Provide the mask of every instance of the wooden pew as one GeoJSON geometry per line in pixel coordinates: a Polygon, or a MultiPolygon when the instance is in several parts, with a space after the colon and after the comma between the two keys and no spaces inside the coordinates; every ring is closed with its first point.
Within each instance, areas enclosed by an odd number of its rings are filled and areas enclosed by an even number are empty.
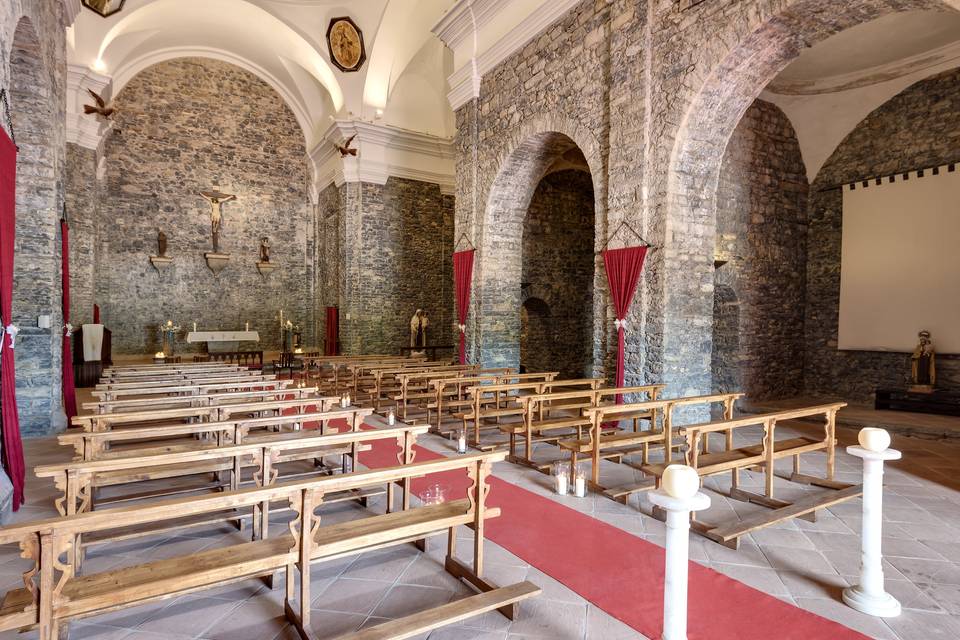
{"type": "MultiPolygon", "coordinates": [[[[592,418],[585,411],[609,403],[608,398],[617,395],[644,394],[655,400],[663,388],[662,384],[615,388],[598,388],[593,378],[567,384],[562,380],[542,384],[543,392],[519,397],[523,410],[523,421],[499,425],[501,431],[509,436],[509,461],[547,471],[553,465],[553,461],[546,463],[535,463],[532,458],[532,449],[534,442],[557,442],[565,436],[575,435],[576,439],[583,438],[583,429],[592,427],[592,418]],[[517,438],[523,436],[524,453],[521,457],[516,454],[517,438]],[[579,384],[589,388],[569,390],[579,384]],[[568,390],[554,391],[559,388],[568,390]],[[549,431],[552,435],[544,436],[549,431]]],[[[634,420],[634,430],[637,431],[637,419],[650,417],[650,411],[634,411],[628,416],[634,420]]],[[[608,433],[612,430],[605,427],[603,432],[608,433]]]]}
{"type": "Polygon", "coordinates": [[[102,400],[81,403],[83,409],[99,414],[141,410],[152,408],[157,409],[166,407],[187,406],[208,406],[230,402],[252,402],[258,400],[263,400],[301,398],[315,395],[318,391],[318,387],[297,387],[267,390],[249,390],[166,397],[137,398],[122,400],[102,400]]]}
{"type": "Polygon", "coordinates": [[[458,410],[472,405],[473,400],[468,397],[470,387],[497,383],[497,375],[489,374],[487,375],[476,375],[461,377],[446,377],[430,380],[430,386],[433,399],[427,403],[427,420],[432,424],[432,412],[436,411],[438,417],[433,432],[440,433],[442,422],[445,412],[451,415],[458,410]]]}
{"type": "Polygon", "coordinates": [[[475,365],[453,365],[432,363],[428,362],[418,366],[409,366],[401,368],[390,366],[386,368],[375,368],[370,371],[373,377],[369,385],[360,387],[360,395],[367,394],[375,409],[379,409],[381,400],[390,399],[393,394],[398,393],[401,389],[400,376],[405,374],[424,373],[453,373],[463,371],[476,371],[479,367],[475,365]]]}
{"type": "Polygon", "coordinates": [[[426,371],[410,372],[402,372],[395,375],[400,385],[400,390],[398,394],[393,396],[399,414],[404,420],[408,419],[408,405],[412,402],[419,408],[427,409],[425,405],[436,398],[436,392],[429,389],[433,380],[447,380],[473,376],[477,373],[479,366],[471,365],[461,366],[426,371]]]}
{"type": "MultiPolygon", "coordinates": [[[[336,456],[341,458],[341,465],[314,467],[311,471],[284,475],[284,479],[330,473],[334,470],[349,471],[358,468],[360,452],[369,450],[369,442],[394,438],[402,448],[402,460],[412,460],[415,441],[429,427],[405,425],[382,429],[360,430],[361,420],[346,432],[325,434],[315,430],[251,437],[240,443],[223,446],[203,445],[171,452],[145,453],[87,461],[71,461],[41,465],[34,469],[39,478],[51,478],[62,494],[54,503],[61,516],[94,510],[103,505],[112,505],[134,501],[139,502],[181,494],[240,489],[243,484],[267,485],[275,483],[280,476],[279,465],[299,461],[322,461],[325,457],[336,456]],[[215,480],[165,486],[149,491],[119,494],[106,499],[97,499],[96,490],[110,487],[128,487],[173,478],[211,475],[229,474],[229,481],[215,480]],[[249,481],[243,481],[243,471],[252,467],[255,471],[249,481]]],[[[77,547],[78,551],[83,547],[219,522],[238,521],[243,516],[231,511],[207,516],[199,520],[172,518],[156,527],[122,531],[108,537],[98,536],[77,547]]],[[[382,494],[382,489],[329,497],[328,502],[358,499],[364,501],[371,496],[382,494]]],[[[260,527],[268,504],[255,511],[254,527],[260,527]]],[[[402,486],[404,505],[409,503],[406,486],[402,486]]],[[[393,486],[388,493],[392,500],[393,486]]]]}
{"type": "Polygon", "coordinates": [[[134,389],[152,389],[183,386],[187,387],[223,384],[237,384],[276,381],[277,377],[273,374],[245,375],[238,376],[227,374],[215,377],[195,380],[181,379],[154,380],[146,382],[102,382],[95,385],[94,390],[108,392],[112,391],[134,389]]]}
{"type": "Polygon", "coordinates": [[[580,455],[588,455],[591,460],[591,477],[587,482],[592,488],[615,500],[625,502],[630,494],[654,488],[654,482],[645,481],[613,487],[605,487],[600,484],[600,459],[612,459],[631,466],[635,465],[624,460],[625,456],[641,452],[642,462],[638,468],[646,472],[651,446],[661,446],[664,452],[665,464],[669,464],[675,447],[673,418],[676,408],[699,405],[709,408],[714,404],[722,404],[725,416],[733,416],[735,401],[744,395],[740,393],[720,393],[707,395],[655,400],[619,405],[614,404],[587,409],[586,413],[592,418],[589,437],[559,441],[560,448],[570,452],[570,471],[572,476],[580,455]],[[638,414],[649,420],[651,427],[648,431],[622,431],[604,435],[604,426],[612,421],[617,422],[626,417],[635,419],[638,414]]]}
{"type": "Polygon", "coordinates": [[[101,378],[100,384],[108,384],[158,382],[172,382],[177,380],[194,381],[200,382],[227,377],[243,379],[243,378],[256,379],[264,374],[259,370],[249,369],[239,369],[237,370],[212,370],[200,372],[160,374],[146,374],[142,375],[101,378]]]}
{"type": "Polygon", "coordinates": [[[493,462],[504,459],[503,452],[449,458],[308,480],[85,513],[0,528],[0,544],[17,544],[31,565],[23,575],[23,587],[7,591],[0,606],[0,631],[38,628],[40,640],[57,640],[71,620],[85,618],[150,602],[162,601],[253,578],[270,576],[281,570],[286,572],[285,614],[303,638],[311,638],[311,565],[360,552],[388,547],[444,533],[447,537],[446,570],[484,593],[464,599],[463,606],[451,610],[449,605],[388,623],[374,634],[380,638],[400,638],[411,627],[426,631],[473,614],[496,609],[513,618],[517,601],[539,594],[540,590],[529,582],[498,589],[482,576],[485,520],[499,516],[499,509],[486,506],[487,480],[493,462]],[[236,543],[223,537],[216,548],[80,576],[76,548],[83,538],[118,530],[145,527],[176,517],[198,517],[227,510],[252,509],[275,501],[289,505],[295,516],[284,533],[269,538],[267,525],[252,541],[236,543]],[[442,472],[465,472],[471,483],[466,499],[414,507],[398,512],[376,513],[351,521],[328,525],[315,513],[329,495],[400,482],[413,477],[442,472]],[[455,559],[456,528],[462,524],[474,528],[474,548],[472,568],[455,559]]]}
{"type": "Polygon", "coordinates": [[[154,453],[171,452],[192,449],[198,440],[221,444],[240,444],[251,430],[268,430],[283,431],[285,427],[298,432],[305,424],[317,422],[320,426],[320,432],[324,433],[330,420],[345,418],[356,430],[365,418],[373,413],[372,408],[362,408],[354,406],[346,409],[336,408],[324,411],[311,411],[289,415],[235,418],[230,420],[182,424],[169,424],[93,432],[74,430],[57,436],[59,444],[74,447],[76,460],[92,460],[141,453],[154,453]]]}
{"type": "Polygon", "coordinates": [[[475,447],[481,446],[480,439],[481,430],[498,428],[497,426],[487,427],[483,425],[483,420],[493,418],[499,423],[502,417],[523,417],[523,408],[518,399],[522,393],[536,394],[541,392],[543,381],[504,384],[480,385],[468,388],[468,392],[471,403],[467,411],[454,415],[462,421],[462,430],[467,433],[467,422],[473,422],[472,439],[468,438],[471,445],[475,447]]]}
{"type": "Polygon", "coordinates": [[[210,384],[204,383],[184,385],[151,386],[143,387],[122,388],[111,390],[92,390],[91,395],[101,401],[115,400],[124,397],[152,397],[198,395],[234,391],[276,390],[289,387],[296,382],[288,379],[280,380],[274,379],[237,382],[221,382],[210,384]]]}
{"type": "MultiPolygon", "coordinates": [[[[692,528],[706,537],[732,548],[738,548],[740,536],[773,524],[797,517],[815,520],[816,511],[861,495],[862,486],[835,481],[836,414],[847,403],[835,403],[734,418],[730,416],[724,420],[680,427],[678,431],[685,441],[685,462],[696,470],[701,477],[731,472],[730,498],[759,505],[770,509],[727,523],[712,525],[693,519],[692,528]],[[774,497],[775,462],[784,458],[793,458],[793,473],[784,479],[822,489],[791,503],[774,497]],[[804,436],[782,440],[776,438],[777,423],[793,420],[807,420],[820,417],[823,421],[823,432],[820,437],[804,436]],[[800,455],[821,451],[826,454],[824,478],[800,473],[800,455]],[[752,468],[762,469],[764,474],[764,491],[762,495],[740,488],[739,471],[752,468]],[[763,431],[754,435],[759,443],[735,447],[734,436],[737,430],[760,426],[763,431]],[[725,435],[725,448],[721,451],[712,451],[702,446],[707,437],[715,433],[725,435]]],[[[665,467],[661,464],[647,464],[643,470],[656,476],[658,484],[665,467]]]]}

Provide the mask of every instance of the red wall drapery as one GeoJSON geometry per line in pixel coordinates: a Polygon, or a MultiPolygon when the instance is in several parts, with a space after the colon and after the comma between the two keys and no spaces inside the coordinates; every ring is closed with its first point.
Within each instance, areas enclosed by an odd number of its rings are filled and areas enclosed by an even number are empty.
{"type": "Polygon", "coordinates": [[[98,304],[94,304],[93,311],[93,324],[100,324],[100,309],[98,304]]]}
{"type": "MultiPolygon", "coordinates": [[[[644,246],[638,246],[603,251],[605,269],[615,312],[618,341],[615,386],[620,387],[624,386],[625,318],[628,312],[641,273],[648,247],[644,246]]],[[[616,399],[618,404],[622,403],[623,397],[619,394],[616,399]]]]}
{"type": "Polygon", "coordinates": [[[455,290],[459,334],[459,364],[466,364],[465,336],[466,320],[469,308],[475,248],[453,253],[455,290]]]}
{"type": "Polygon", "coordinates": [[[66,328],[70,323],[70,281],[69,258],[69,228],[66,220],[61,218],[62,250],[62,311],[64,327],[64,333],[62,343],[62,382],[64,409],[69,425],[77,414],[71,342],[71,329],[66,328]]]}
{"type": "MultiPolygon", "coordinates": [[[[16,382],[14,353],[15,333],[5,331],[0,342],[0,411],[2,415],[2,464],[14,487],[13,509],[17,511],[24,501],[25,466],[20,431],[16,395],[16,382]]],[[[12,327],[12,299],[14,252],[16,224],[16,176],[17,148],[5,131],[0,128],[0,317],[5,328],[12,327]]]]}
{"type": "Polygon", "coordinates": [[[338,356],[339,316],[337,307],[326,307],[326,320],[325,343],[325,355],[330,356],[338,356]]]}

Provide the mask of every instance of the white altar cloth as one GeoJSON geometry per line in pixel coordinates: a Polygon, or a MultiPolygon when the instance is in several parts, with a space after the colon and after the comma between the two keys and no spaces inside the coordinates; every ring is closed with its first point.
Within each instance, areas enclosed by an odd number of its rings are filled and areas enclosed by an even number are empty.
{"type": "Polygon", "coordinates": [[[257,331],[194,331],[187,334],[186,339],[188,343],[208,342],[224,342],[259,341],[259,335],[257,331]]]}

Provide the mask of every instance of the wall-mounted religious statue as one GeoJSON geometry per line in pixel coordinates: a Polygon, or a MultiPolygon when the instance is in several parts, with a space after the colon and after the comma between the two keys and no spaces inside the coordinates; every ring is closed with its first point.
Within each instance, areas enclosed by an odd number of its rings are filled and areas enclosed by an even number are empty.
{"type": "Polygon", "coordinates": [[[161,229],[157,229],[157,247],[158,251],[156,256],[150,256],[149,260],[156,270],[160,274],[172,263],[173,259],[166,255],[167,247],[167,236],[161,229]]]}
{"type": "Polygon", "coordinates": [[[342,71],[347,72],[359,71],[365,60],[365,49],[362,32],[350,17],[340,17],[331,19],[326,36],[331,61],[342,71]]]}
{"type": "Polygon", "coordinates": [[[260,263],[270,263],[270,243],[268,237],[262,237],[260,243],[260,263]]]}
{"type": "Polygon", "coordinates": [[[213,249],[213,253],[220,253],[219,242],[219,237],[222,224],[222,204],[229,201],[236,199],[237,195],[223,193],[219,191],[219,187],[215,184],[212,190],[201,192],[201,196],[209,202],[211,206],[211,229],[213,249]]]}
{"type": "Polygon", "coordinates": [[[936,383],[935,358],[935,349],[931,339],[931,332],[923,330],[918,333],[919,341],[912,354],[911,378],[912,382],[911,391],[932,391],[936,383]]]}
{"type": "Polygon", "coordinates": [[[410,322],[410,347],[425,347],[427,344],[427,330],[429,325],[429,321],[427,313],[421,309],[417,309],[410,322]]]}

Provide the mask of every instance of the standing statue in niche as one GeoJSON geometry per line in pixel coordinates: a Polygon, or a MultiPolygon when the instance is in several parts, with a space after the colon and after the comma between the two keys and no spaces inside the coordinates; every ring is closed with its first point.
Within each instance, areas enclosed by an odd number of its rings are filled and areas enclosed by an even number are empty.
{"type": "Polygon", "coordinates": [[[911,378],[913,383],[912,390],[923,391],[931,391],[936,383],[935,358],[935,349],[931,339],[931,332],[923,330],[918,333],[919,341],[912,354],[911,378]]]}
{"type": "Polygon", "coordinates": [[[162,258],[166,258],[167,242],[167,236],[162,230],[158,229],[157,239],[158,247],[158,257],[162,258]]]}
{"type": "Polygon", "coordinates": [[[270,263],[270,243],[268,237],[262,237],[260,245],[260,263],[270,263]]]}
{"type": "Polygon", "coordinates": [[[429,322],[426,314],[423,310],[418,308],[410,321],[410,346],[416,348],[426,346],[426,332],[429,322]]]}
{"type": "Polygon", "coordinates": [[[219,187],[215,184],[212,190],[201,192],[202,197],[210,202],[211,208],[211,228],[213,249],[213,253],[220,253],[219,244],[219,236],[222,224],[222,213],[221,208],[223,203],[236,199],[236,195],[223,193],[219,191],[219,187]]]}

